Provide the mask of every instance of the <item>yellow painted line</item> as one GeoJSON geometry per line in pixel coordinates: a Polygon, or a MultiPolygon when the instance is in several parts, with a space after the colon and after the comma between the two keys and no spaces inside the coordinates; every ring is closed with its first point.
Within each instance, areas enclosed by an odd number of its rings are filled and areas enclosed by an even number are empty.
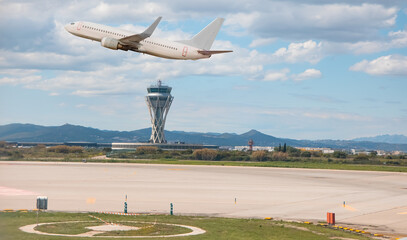
{"type": "Polygon", "coordinates": [[[400,214],[407,214],[407,212],[399,212],[401,213],[397,213],[400,214]]]}
{"type": "Polygon", "coordinates": [[[268,217],[263,218],[266,220],[272,220],[274,218],[268,217]]]}
{"type": "Polygon", "coordinates": [[[134,171],[133,174],[136,174],[136,171],[134,171]]]}
{"type": "Polygon", "coordinates": [[[349,205],[341,205],[342,207],[350,211],[360,211],[354,208],[349,205]]]}
{"type": "Polygon", "coordinates": [[[95,204],[96,200],[95,198],[87,198],[86,203],[89,204],[95,204]]]}

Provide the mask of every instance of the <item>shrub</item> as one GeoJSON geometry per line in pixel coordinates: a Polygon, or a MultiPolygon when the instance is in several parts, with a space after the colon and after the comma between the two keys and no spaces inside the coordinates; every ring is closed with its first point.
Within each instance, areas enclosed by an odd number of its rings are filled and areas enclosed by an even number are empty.
{"type": "Polygon", "coordinates": [[[348,155],[344,152],[340,151],[334,151],[334,153],[332,155],[333,157],[338,158],[346,158],[347,156],[348,155]]]}
{"type": "Polygon", "coordinates": [[[83,147],[76,146],[72,146],[60,145],[59,146],[55,146],[48,148],[48,151],[51,152],[67,154],[70,153],[83,153],[83,147]]]}
{"type": "Polygon", "coordinates": [[[312,151],[311,153],[312,157],[321,157],[322,156],[322,152],[318,151],[312,151]]]}
{"type": "Polygon", "coordinates": [[[158,148],[154,146],[139,146],[141,147],[137,147],[136,152],[136,154],[142,155],[145,154],[153,154],[157,153],[158,148]]]}
{"type": "Polygon", "coordinates": [[[12,153],[8,151],[6,151],[0,150],[0,157],[8,157],[12,155],[12,153]]]}
{"type": "Polygon", "coordinates": [[[301,157],[306,157],[307,158],[311,157],[311,152],[307,151],[305,151],[301,153],[301,157]]]}
{"type": "Polygon", "coordinates": [[[268,159],[267,152],[265,151],[254,151],[251,156],[252,159],[256,161],[267,161],[268,159]]]}
{"type": "Polygon", "coordinates": [[[288,154],[287,153],[279,152],[273,152],[272,156],[272,160],[275,161],[282,161],[287,160],[288,156],[288,154]]]}
{"type": "Polygon", "coordinates": [[[8,143],[5,141],[0,141],[0,148],[4,148],[8,146],[8,143]]]}
{"type": "Polygon", "coordinates": [[[369,163],[369,157],[366,155],[359,155],[355,157],[354,160],[355,163],[369,163]]]}
{"type": "Polygon", "coordinates": [[[301,150],[298,149],[290,146],[287,146],[287,152],[289,156],[294,157],[300,157],[301,153],[301,150]]]}
{"type": "Polygon", "coordinates": [[[213,160],[217,159],[218,155],[218,151],[211,149],[198,149],[193,152],[193,157],[198,160],[213,160]]]}
{"type": "Polygon", "coordinates": [[[43,144],[39,144],[35,146],[34,149],[35,150],[39,150],[46,149],[46,146],[43,144]]]}
{"type": "Polygon", "coordinates": [[[109,147],[105,147],[104,149],[103,147],[103,152],[106,153],[113,151],[111,150],[113,149],[109,147]]]}

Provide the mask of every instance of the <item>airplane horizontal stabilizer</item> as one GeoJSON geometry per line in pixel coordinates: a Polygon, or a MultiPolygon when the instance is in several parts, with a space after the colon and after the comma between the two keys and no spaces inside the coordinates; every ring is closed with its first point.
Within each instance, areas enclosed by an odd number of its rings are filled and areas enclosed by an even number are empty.
{"type": "Polygon", "coordinates": [[[214,51],[208,50],[198,50],[198,54],[199,53],[203,55],[207,55],[218,54],[225,53],[234,52],[231,50],[212,50],[214,51]]]}

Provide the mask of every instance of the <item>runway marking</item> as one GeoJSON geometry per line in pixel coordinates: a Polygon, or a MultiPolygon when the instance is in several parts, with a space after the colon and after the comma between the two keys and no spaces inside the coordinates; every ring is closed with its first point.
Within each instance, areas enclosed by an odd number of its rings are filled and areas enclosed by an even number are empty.
{"type": "Polygon", "coordinates": [[[136,172],[136,171],[134,171],[133,173],[135,176],[136,172]]]}
{"type": "Polygon", "coordinates": [[[34,195],[39,195],[41,194],[37,193],[21,189],[10,188],[6,187],[0,186],[0,195],[3,196],[17,196],[34,195]]]}
{"type": "Polygon", "coordinates": [[[185,170],[187,169],[177,168],[170,168],[167,170],[181,171],[185,170]]]}
{"type": "Polygon", "coordinates": [[[87,198],[86,203],[89,204],[95,204],[96,200],[95,198],[87,198]]]}
{"type": "Polygon", "coordinates": [[[359,211],[359,210],[352,207],[348,205],[341,205],[342,207],[350,211],[359,211]]]}
{"type": "MultiPolygon", "coordinates": [[[[101,236],[95,236],[96,233],[90,231],[86,233],[76,234],[77,235],[69,234],[54,233],[42,232],[35,229],[37,226],[48,225],[54,225],[70,223],[91,223],[97,221],[68,221],[66,222],[56,222],[40,223],[28,225],[19,228],[21,231],[29,233],[52,236],[75,237],[91,237],[93,238],[101,236]]],[[[118,236],[106,236],[106,238],[115,238],[113,239],[122,238],[127,238],[125,239],[133,238],[131,239],[138,238],[143,238],[141,239],[150,238],[169,238],[176,237],[191,236],[198,235],[206,233],[205,230],[197,227],[185,225],[169,223],[157,223],[161,225],[174,226],[184,228],[186,228],[193,231],[187,233],[162,235],[140,235],[118,236]]],[[[122,227],[126,222],[131,223],[141,223],[154,225],[155,223],[150,222],[132,221],[120,221],[122,227]]],[[[102,233],[108,231],[98,231],[98,233],[102,233]]],[[[113,226],[110,223],[109,226],[113,226]]]]}
{"type": "Polygon", "coordinates": [[[401,213],[397,213],[400,214],[407,214],[407,212],[399,212],[401,213]]]}

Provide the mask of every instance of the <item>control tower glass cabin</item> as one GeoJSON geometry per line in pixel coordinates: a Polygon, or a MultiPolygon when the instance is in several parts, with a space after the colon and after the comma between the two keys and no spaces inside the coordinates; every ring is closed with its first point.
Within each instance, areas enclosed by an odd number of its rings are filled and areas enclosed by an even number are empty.
{"type": "Polygon", "coordinates": [[[172,88],[168,86],[162,85],[160,79],[156,85],[152,85],[147,88],[148,93],[146,97],[146,102],[148,106],[151,119],[152,127],[152,133],[150,138],[150,142],[155,143],[166,143],[164,132],[164,128],[167,115],[174,97],[170,95],[172,88]]]}

